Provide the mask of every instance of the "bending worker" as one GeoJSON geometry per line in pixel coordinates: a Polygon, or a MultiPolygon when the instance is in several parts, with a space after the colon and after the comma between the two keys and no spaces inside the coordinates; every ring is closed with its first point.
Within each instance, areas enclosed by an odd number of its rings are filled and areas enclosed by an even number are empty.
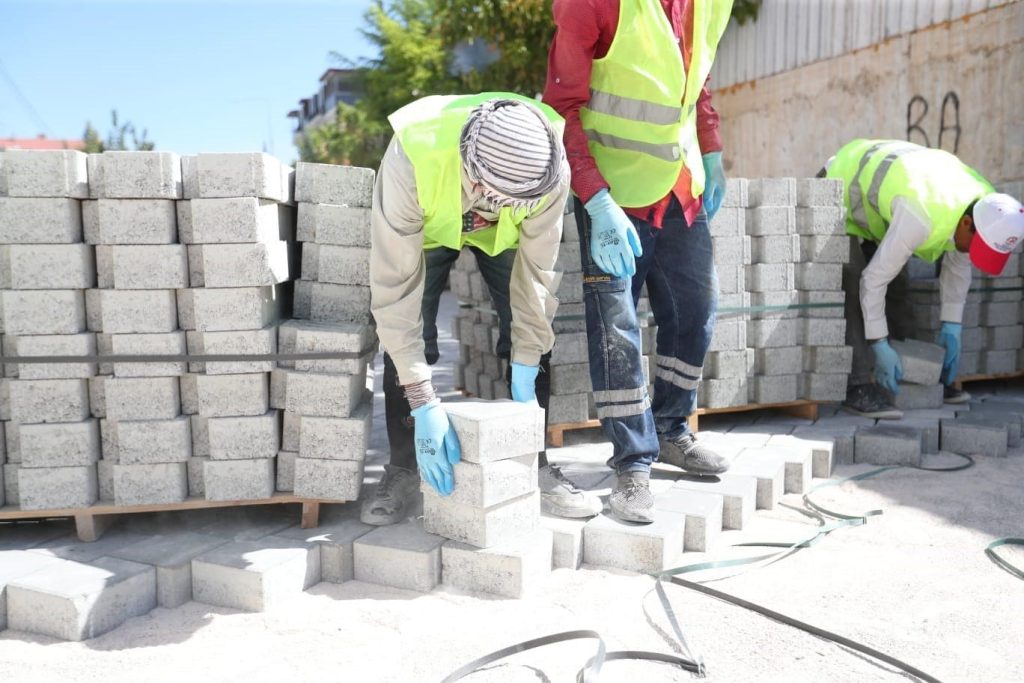
{"type": "Polygon", "coordinates": [[[891,322],[894,337],[910,337],[912,319],[900,274],[913,255],[931,263],[942,259],[940,276],[941,326],[937,342],[945,348],[942,377],[948,403],[966,402],[968,395],[954,387],[960,357],[962,317],[972,277],[971,264],[989,275],[999,275],[1024,234],[1024,207],[1009,195],[996,193],[988,181],[949,152],[900,141],[856,139],[844,146],[828,164],[826,176],[843,181],[847,233],[860,239],[851,245],[851,258],[844,270],[844,289],[846,294],[847,344],[853,347],[853,363],[845,408],[868,417],[899,419],[902,415],[879,387],[898,394],[902,368],[900,357],[888,342],[891,322]],[[872,360],[876,384],[871,383],[872,360]]]}
{"type": "MultiPolygon", "coordinates": [[[[388,118],[395,130],[376,177],[371,217],[371,307],[384,353],[385,408],[391,460],[374,494],[364,502],[361,518],[366,523],[384,525],[403,520],[419,487],[420,476],[443,496],[453,490],[453,464],[459,461],[459,443],[432,385],[430,366],[438,360],[436,315],[448,274],[464,246],[474,253],[499,319],[498,355],[511,360],[509,378],[513,399],[524,402],[536,401],[546,409],[549,393],[549,377],[540,364],[555,343],[551,322],[557,306],[555,268],[570,174],[560,139],[561,119],[550,107],[506,92],[477,95],[425,97],[404,107],[388,118]]],[[[601,510],[598,498],[579,491],[541,454],[539,477],[544,509],[565,516],[592,516],[601,510]]]]}
{"type": "Polygon", "coordinates": [[[576,220],[580,233],[591,379],[598,418],[614,449],[608,464],[619,477],[609,500],[614,515],[631,522],[653,522],[653,498],[648,487],[651,464],[658,459],[695,474],[718,474],[728,469],[728,462],[693,436],[686,420],[696,408],[696,392],[714,327],[718,285],[708,221],[719,208],[725,189],[718,121],[706,82],[721,37],[730,18],[732,0],[554,0],[553,11],[557,29],[550,51],[544,100],[565,117],[565,142],[576,200],[576,220]],[[658,327],[653,406],[646,389],[636,303],[645,283],[658,327]]]}

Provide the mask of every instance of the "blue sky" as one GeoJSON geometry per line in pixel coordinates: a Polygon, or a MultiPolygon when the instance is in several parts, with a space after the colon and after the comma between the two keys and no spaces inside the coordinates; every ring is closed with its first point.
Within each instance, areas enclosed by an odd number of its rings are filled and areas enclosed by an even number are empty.
{"type": "Polygon", "coordinates": [[[332,50],[351,58],[373,56],[373,49],[358,32],[370,0],[180,0],[176,2],[141,0],[0,0],[0,136],[30,137],[42,132],[53,138],[79,138],[88,119],[104,136],[109,128],[111,108],[147,132],[158,148],[183,153],[269,150],[288,163],[296,157],[287,112],[317,89],[320,74],[334,64],[329,55],[332,50]],[[15,92],[8,79],[13,80],[30,106],[15,92]]]}

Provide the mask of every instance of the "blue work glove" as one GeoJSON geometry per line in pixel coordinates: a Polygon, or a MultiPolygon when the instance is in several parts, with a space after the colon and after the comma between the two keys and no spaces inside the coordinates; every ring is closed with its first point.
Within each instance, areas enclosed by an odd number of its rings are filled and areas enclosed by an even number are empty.
{"type": "Polygon", "coordinates": [[[942,383],[948,386],[954,382],[957,375],[960,357],[962,324],[950,322],[943,322],[939,333],[937,343],[945,348],[945,357],[943,363],[941,378],[942,383]]]}
{"type": "Polygon", "coordinates": [[[875,357],[874,375],[878,384],[893,394],[899,394],[899,387],[898,382],[903,378],[903,370],[901,361],[897,352],[892,348],[887,339],[881,339],[871,344],[875,357]]]}
{"type": "Polygon", "coordinates": [[[703,204],[708,220],[712,219],[719,209],[724,198],[726,189],[726,178],[722,162],[722,151],[706,153],[702,157],[705,174],[705,186],[703,194],[703,204]]]}
{"type": "Polygon", "coordinates": [[[513,400],[523,403],[536,402],[536,390],[535,385],[539,370],[539,366],[531,366],[513,362],[512,364],[511,391],[513,400]]]}
{"type": "Polygon", "coordinates": [[[635,259],[643,254],[638,235],[632,223],[621,208],[615,203],[607,189],[602,189],[584,205],[590,217],[591,222],[590,249],[592,259],[601,270],[619,279],[633,276],[636,272],[635,259]]]}
{"type": "Polygon", "coordinates": [[[411,411],[414,421],[414,435],[417,463],[421,477],[444,497],[453,491],[453,464],[459,462],[461,455],[461,448],[456,434],[451,425],[439,399],[435,399],[411,411]]]}

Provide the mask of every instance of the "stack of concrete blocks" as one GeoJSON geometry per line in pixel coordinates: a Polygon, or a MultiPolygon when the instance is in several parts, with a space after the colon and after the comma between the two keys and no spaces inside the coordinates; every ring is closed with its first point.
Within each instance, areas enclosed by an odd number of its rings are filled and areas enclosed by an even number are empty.
{"type": "Polygon", "coordinates": [[[533,590],[550,572],[552,565],[552,532],[540,526],[540,495],[537,487],[538,453],[544,449],[544,413],[537,407],[510,401],[482,402],[447,403],[446,410],[461,445],[461,461],[454,465],[454,491],[444,498],[426,484],[420,484],[424,495],[423,528],[427,532],[451,539],[441,547],[442,581],[454,587],[517,598],[533,590]]]}
{"type": "MultiPolygon", "coordinates": [[[[4,356],[88,356],[96,353],[96,337],[86,326],[86,290],[95,286],[96,272],[93,249],[83,241],[82,201],[88,198],[87,155],[76,151],[8,151],[0,156],[0,311],[4,356]]],[[[88,506],[98,497],[96,464],[100,456],[100,428],[89,409],[89,383],[97,371],[96,363],[87,361],[53,364],[5,364],[0,409],[5,446],[0,449],[0,502],[33,510],[88,506]]]]}
{"type": "MultiPolygon", "coordinates": [[[[182,196],[181,160],[175,153],[154,152],[108,152],[89,156],[90,200],[83,205],[85,237],[96,248],[97,286],[86,294],[90,329],[97,333],[100,354],[143,355],[178,355],[186,353],[186,338],[178,323],[177,292],[190,286],[186,246],[179,242],[176,203],[182,196]]],[[[92,381],[92,411],[100,420],[104,458],[99,464],[100,498],[124,505],[182,502],[188,495],[187,463],[192,454],[191,427],[188,417],[181,414],[180,379],[187,369],[186,362],[157,362],[149,363],[105,363],[100,366],[100,376],[92,381]]]]}
{"type": "MultiPolygon", "coordinates": [[[[183,158],[184,200],[177,205],[182,242],[187,245],[190,287],[177,292],[179,324],[186,333],[189,354],[241,355],[270,354],[277,351],[277,326],[288,311],[297,256],[294,243],[293,170],[267,154],[203,154],[183,158]]],[[[246,500],[272,497],[275,488],[276,458],[281,443],[281,418],[270,398],[272,360],[193,362],[181,380],[181,410],[191,416],[193,456],[189,463],[189,487],[192,494],[211,500],[246,500]]]]}
{"type": "Polygon", "coordinates": [[[296,199],[298,203],[298,237],[302,245],[301,279],[296,284],[295,318],[280,327],[278,343],[281,353],[327,352],[353,354],[347,359],[282,361],[273,376],[272,405],[284,411],[284,434],[278,459],[277,488],[303,497],[341,501],[356,500],[362,483],[364,460],[372,424],[372,394],[367,389],[367,369],[374,352],[376,337],[370,318],[369,295],[370,215],[374,177],[373,170],[354,167],[299,163],[296,172],[296,199]]]}

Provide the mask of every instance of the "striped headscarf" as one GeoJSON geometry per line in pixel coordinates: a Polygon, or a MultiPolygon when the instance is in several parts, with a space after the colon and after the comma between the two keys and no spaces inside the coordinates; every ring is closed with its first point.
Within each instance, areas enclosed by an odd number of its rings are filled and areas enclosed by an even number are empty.
{"type": "Polygon", "coordinates": [[[521,101],[504,99],[495,99],[482,103],[471,112],[462,130],[460,150],[464,167],[470,180],[483,186],[485,197],[501,206],[532,209],[557,186],[567,165],[557,132],[539,110],[521,101]]]}

